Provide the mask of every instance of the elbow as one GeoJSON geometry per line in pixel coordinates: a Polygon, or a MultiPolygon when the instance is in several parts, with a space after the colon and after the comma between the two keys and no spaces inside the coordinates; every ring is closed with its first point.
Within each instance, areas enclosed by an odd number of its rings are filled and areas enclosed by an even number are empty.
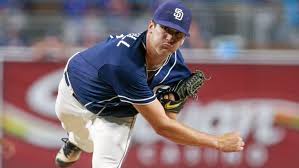
{"type": "Polygon", "coordinates": [[[170,119],[165,121],[160,122],[155,126],[154,127],[155,132],[159,135],[161,136],[165,136],[169,130],[170,128],[170,121],[171,123],[170,119]]]}
{"type": "Polygon", "coordinates": [[[154,128],[154,129],[156,133],[157,134],[161,136],[164,136],[165,129],[161,127],[158,127],[154,128]]]}

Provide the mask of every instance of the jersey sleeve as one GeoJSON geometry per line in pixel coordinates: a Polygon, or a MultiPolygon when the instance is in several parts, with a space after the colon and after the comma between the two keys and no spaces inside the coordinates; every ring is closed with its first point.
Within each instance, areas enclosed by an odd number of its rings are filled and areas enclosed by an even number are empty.
{"type": "Polygon", "coordinates": [[[111,65],[107,64],[102,67],[99,72],[99,77],[102,77],[107,83],[111,85],[111,86],[122,102],[126,102],[132,104],[147,104],[155,100],[156,96],[153,92],[149,87],[146,80],[146,76],[144,76],[126,68],[124,68],[119,66],[111,65]]]}

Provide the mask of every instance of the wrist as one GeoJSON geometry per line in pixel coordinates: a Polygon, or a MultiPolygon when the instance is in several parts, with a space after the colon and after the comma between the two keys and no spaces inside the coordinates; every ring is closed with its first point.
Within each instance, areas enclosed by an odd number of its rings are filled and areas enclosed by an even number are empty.
{"type": "Polygon", "coordinates": [[[212,142],[213,142],[212,147],[218,150],[220,149],[219,137],[218,136],[214,136],[214,138],[212,142]]]}
{"type": "Polygon", "coordinates": [[[218,150],[220,145],[219,144],[219,137],[214,135],[209,135],[209,137],[206,142],[206,146],[210,148],[213,148],[218,150]]]}

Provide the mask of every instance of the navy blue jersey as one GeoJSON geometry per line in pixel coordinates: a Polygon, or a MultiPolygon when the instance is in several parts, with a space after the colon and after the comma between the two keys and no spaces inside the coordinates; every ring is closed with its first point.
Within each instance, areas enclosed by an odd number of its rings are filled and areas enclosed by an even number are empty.
{"type": "Polygon", "coordinates": [[[145,60],[145,48],[146,32],[140,34],[130,34],[118,36],[110,36],[106,41],[97,44],[93,47],[77,54],[70,59],[68,63],[67,72],[70,83],[75,95],[79,102],[83,105],[90,111],[101,116],[105,116],[110,115],[118,117],[125,117],[137,115],[136,109],[131,104],[145,104],[150,103],[156,99],[154,88],[164,85],[170,85],[182,79],[189,77],[191,73],[185,64],[180,51],[178,50],[170,56],[168,58],[163,65],[155,74],[151,81],[148,83],[145,60]]]}

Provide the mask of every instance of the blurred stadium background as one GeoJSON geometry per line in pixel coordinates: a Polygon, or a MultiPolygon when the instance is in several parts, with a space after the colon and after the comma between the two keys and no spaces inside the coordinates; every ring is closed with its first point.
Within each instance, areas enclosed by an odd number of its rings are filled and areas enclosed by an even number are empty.
{"type": "MultiPolygon", "coordinates": [[[[123,167],[128,168],[196,168],[230,168],[299,168],[299,142],[299,0],[185,0],[194,13],[190,36],[182,48],[186,61],[192,70],[201,69],[212,77],[198,94],[199,100],[189,100],[180,116],[181,121],[197,129],[214,134],[218,134],[233,130],[240,131],[247,144],[245,149],[242,153],[225,154],[209,149],[186,147],[174,144],[155,134],[140,117],[136,123],[133,142],[123,167]]],[[[55,116],[54,105],[57,87],[65,62],[71,55],[88,47],[104,39],[110,34],[120,34],[126,32],[141,32],[145,29],[153,11],[162,0],[0,0],[0,77],[1,137],[13,145],[16,151],[11,155],[6,146],[2,146],[0,168],[53,168],[55,155],[61,144],[60,138],[66,136],[55,116]]],[[[91,159],[89,154],[84,154],[81,160],[72,167],[76,168],[91,167],[91,159]]]]}

